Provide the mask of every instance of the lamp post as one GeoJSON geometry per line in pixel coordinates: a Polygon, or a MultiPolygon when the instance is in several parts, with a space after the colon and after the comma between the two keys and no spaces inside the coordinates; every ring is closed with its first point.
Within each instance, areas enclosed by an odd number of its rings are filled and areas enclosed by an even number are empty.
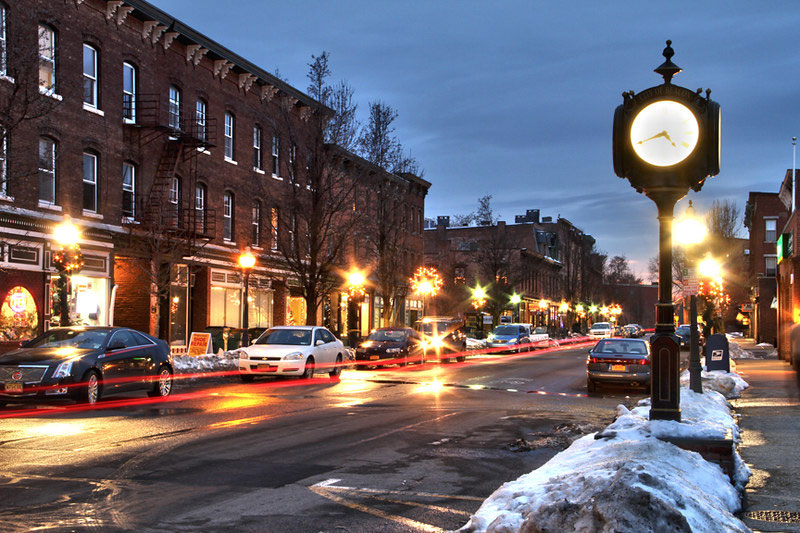
{"type": "Polygon", "coordinates": [[[477,286],[473,289],[471,289],[472,295],[472,300],[471,305],[476,311],[478,316],[479,338],[483,338],[483,315],[481,311],[482,308],[486,303],[487,292],[481,286],[477,286]]]}
{"type": "Polygon", "coordinates": [[[689,292],[690,344],[690,358],[689,362],[690,384],[690,389],[697,393],[702,393],[702,381],[701,374],[702,368],[700,362],[698,327],[697,320],[697,298],[696,245],[702,242],[705,238],[707,231],[706,225],[697,216],[691,201],[689,201],[689,205],[682,218],[675,222],[674,232],[678,241],[686,248],[686,257],[689,265],[688,272],[688,283],[684,283],[684,291],[689,292]]]}
{"type": "Polygon", "coordinates": [[[364,298],[366,278],[364,272],[353,266],[345,275],[345,284],[347,295],[348,308],[347,319],[347,331],[348,345],[353,348],[358,344],[360,333],[360,329],[358,326],[357,305],[364,298]]]}
{"type": "Polygon", "coordinates": [[[239,264],[243,271],[244,279],[244,297],[243,320],[243,331],[241,339],[241,347],[247,347],[249,344],[249,275],[256,262],[256,258],[248,248],[245,252],[241,253],[238,259],[239,264]]]}
{"type": "Polygon", "coordinates": [[[615,109],[613,131],[613,162],[616,176],[628,179],[632,187],[652,200],[657,205],[659,226],[659,298],[655,333],[651,338],[652,355],[650,419],[659,419],[680,421],[679,346],[675,333],[672,299],[672,228],[674,205],[691,190],[699,191],[707,177],[717,175],[720,170],[720,105],[710,99],[711,89],[695,91],[671,84],[673,76],[682,70],[670,60],[674,54],[670,40],[663,52],[665,60],[655,71],[663,77],[664,83],[637,93],[623,92],[623,104],[615,109]]]}
{"type": "Polygon", "coordinates": [[[520,309],[521,297],[517,294],[513,294],[510,298],[510,302],[515,308],[515,322],[521,322],[520,313],[520,309]]]}
{"type": "Polygon", "coordinates": [[[80,270],[83,265],[83,258],[78,243],[80,236],[79,230],[71,221],[69,215],[65,215],[63,221],[54,228],[53,239],[59,244],[60,249],[54,252],[52,261],[59,274],[58,288],[59,298],[59,326],[71,326],[68,300],[68,290],[71,274],[80,270]]]}
{"type": "Polygon", "coordinates": [[[423,298],[423,316],[426,316],[427,306],[428,299],[437,295],[441,289],[443,282],[436,269],[432,267],[419,267],[410,280],[411,289],[413,293],[423,298]]]}

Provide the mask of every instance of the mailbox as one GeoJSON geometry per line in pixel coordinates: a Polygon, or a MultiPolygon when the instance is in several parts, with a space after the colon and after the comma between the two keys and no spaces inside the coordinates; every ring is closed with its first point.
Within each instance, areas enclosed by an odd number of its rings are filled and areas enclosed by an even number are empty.
{"type": "Polygon", "coordinates": [[[706,367],[708,371],[717,370],[723,370],[730,373],[729,341],[724,334],[714,334],[709,336],[706,342],[705,351],[706,367]]]}

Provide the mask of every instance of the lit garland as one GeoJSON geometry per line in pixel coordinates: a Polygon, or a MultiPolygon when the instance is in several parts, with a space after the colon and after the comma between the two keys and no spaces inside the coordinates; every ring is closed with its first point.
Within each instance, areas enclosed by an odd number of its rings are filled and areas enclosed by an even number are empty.
{"type": "Polygon", "coordinates": [[[52,262],[58,271],[62,271],[68,273],[78,271],[83,268],[84,262],[83,256],[77,244],[75,244],[65,249],[64,249],[53,252],[52,262]]]}
{"type": "Polygon", "coordinates": [[[410,280],[412,292],[418,294],[425,296],[436,296],[439,292],[444,283],[437,270],[432,267],[419,267],[410,280]]]}
{"type": "Polygon", "coordinates": [[[486,301],[485,299],[474,299],[471,304],[477,310],[481,308],[485,305],[486,301]]]}

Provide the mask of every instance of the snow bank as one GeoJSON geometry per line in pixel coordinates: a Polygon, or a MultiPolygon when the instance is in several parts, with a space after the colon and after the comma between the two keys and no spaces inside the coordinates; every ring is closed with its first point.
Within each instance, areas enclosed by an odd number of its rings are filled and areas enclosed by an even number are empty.
{"type": "MultiPolygon", "coordinates": [[[[584,436],[537,470],[505,484],[490,496],[461,530],[472,532],[555,532],[559,531],[616,532],[674,531],[735,532],[750,530],[732,514],[740,509],[740,492],[748,480],[750,471],[734,450],[734,486],[719,466],[704,460],[699,454],[683,450],[657,436],[731,437],[738,442],[739,433],[724,395],[711,390],[701,395],[682,388],[681,393],[682,422],[649,420],[649,399],[644,400],[631,410],[619,405],[617,420],[601,432],[584,436]]],[[[708,373],[708,383],[724,381],[725,376],[708,373]]]]}
{"type": "Polygon", "coordinates": [[[485,340],[478,339],[467,337],[466,342],[467,349],[473,350],[486,348],[487,344],[485,340]]]}
{"type": "MultiPolygon", "coordinates": [[[[728,399],[739,398],[742,391],[746,389],[749,385],[737,372],[711,371],[702,370],[701,375],[703,390],[715,391],[721,394],[728,399]]],[[[681,386],[688,389],[690,381],[690,375],[688,369],[681,374],[680,379],[681,386]]],[[[735,369],[735,363],[731,360],[732,369],[735,369]]]]}
{"type": "Polygon", "coordinates": [[[175,356],[173,359],[175,373],[197,373],[221,371],[232,370],[238,369],[238,350],[225,352],[221,351],[217,354],[208,354],[200,356],[175,356]]]}

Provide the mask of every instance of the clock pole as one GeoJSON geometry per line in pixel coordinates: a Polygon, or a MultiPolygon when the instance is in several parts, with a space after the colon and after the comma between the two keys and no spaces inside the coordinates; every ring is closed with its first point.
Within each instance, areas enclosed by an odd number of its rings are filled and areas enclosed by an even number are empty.
{"type": "Polygon", "coordinates": [[[659,226],[659,300],[656,306],[656,327],[651,339],[651,400],[650,419],[673,420],[680,421],[680,347],[675,331],[672,297],[672,227],[675,204],[691,190],[700,191],[706,178],[719,173],[720,107],[710,99],[710,89],[703,98],[702,90],[693,91],[672,84],[672,78],[682,70],[671,61],[674,52],[668,39],[663,54],[666,60],[654,71],[663,77],[664,83],[640,92],[627,91],[623,93],[623,103],[615,110],[613,133],[613,157],[615,174],[629,180],[632,187],[652,200],[657,205],[659,226]],[[676,128],[676,124],[687,124],[682,128],[676,128]]]}

